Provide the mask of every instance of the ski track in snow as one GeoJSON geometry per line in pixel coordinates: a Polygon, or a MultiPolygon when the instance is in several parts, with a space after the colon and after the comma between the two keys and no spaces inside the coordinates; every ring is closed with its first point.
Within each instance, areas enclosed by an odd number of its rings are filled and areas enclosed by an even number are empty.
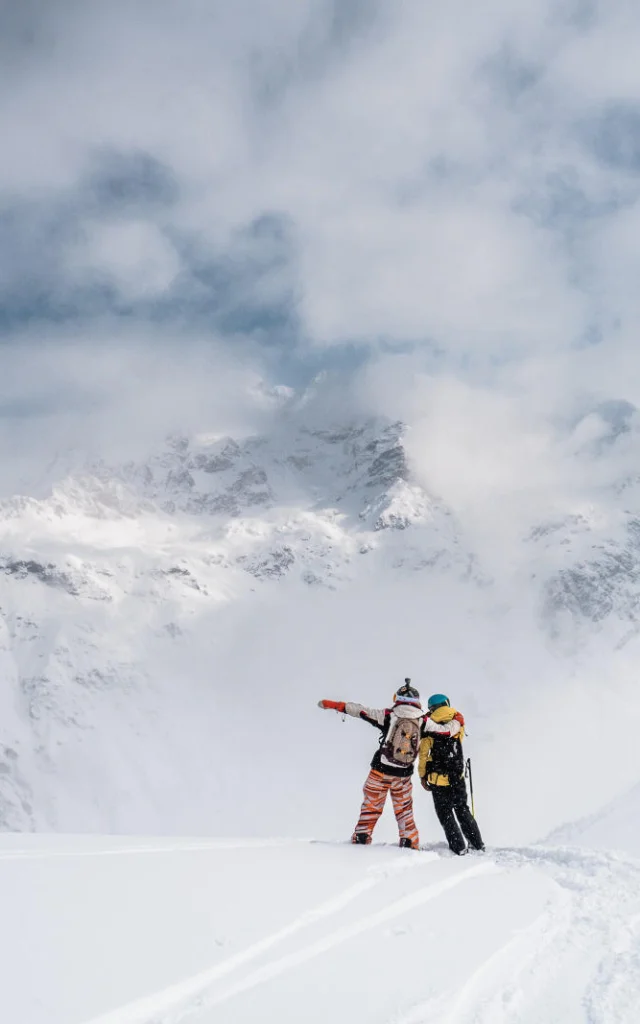
{"type": "Polygon", "coordinates": [[[607,1024],[636,1024],[640,1002],[640,894],[633,914],[629,916],[628,893],[640,890],[640,864],[616,856],[572,849],[531,848],[495,849],[491,858],[435,883],[430,883],[376,911],[368,913],[287,954],[272,959],[223,986],[229,975],[252,962],[298,932],[338,913],[350,903],[400,869],[424,865],[424,857],[391,867],[371,868],[365,878],[295,920],[210,969],[142,999],[85,1022],[89,1024],[175,1024],[224,1003],[398,917],[406,915],[465,882],[486,875],[532,867],[549,874],[556,887],[543,913],[480,964],[458,990],[424,1001],[390,1020],[388,1024],[539,1024],[558,1020],[558,1000],[567,963],[584,964],[586,990],[578,1007],[575,992],[567,991],[562,1023],[607,1024]]]}
{"type": "MultiPolygon", "coordinates": [[[[188,1008],[189,1011],[212,1007],[302,964],[348,940],[382,925],[419,907],[463,883],[479,875],[491,873],[499,870],[494,863],[489,862],[479,864],[445,880],[422,887],[413,893],[394,902],[384,909],[364,916],[353,923],[343,926],[326,936],[304,948],[266,965],[220,994],[199,1000],[197,1005],[188,1008]]],[[[165,1024],[177,1024],[178,1018],[165,1024]]]]}
{"type": "Polygon", "coordinates": [[[562,901],[558,900],[547,913],[536,919],[532,925],[489,956],[470,976],[467,982],[457,992],[446,992],[440,997],[429,999],[412,1008],[409,1012],[393,1019],[389,1024],[465,1024],[472,1021],[478,1024],[486,1020],[498,1024],[503,1021],[516,1021],[516,1016],[504,1016],[505,1010],[512,1015],[513,1009],[509,986],[505,979],[519,975],[524,966],[537,950],[547,947],[556,935],[562,930],[563,920],[557,921],[550,928],[550,920],[558,911],[563,912],[562,901]]]}
{"type": "MultiPolygon", "coordinates": [[[[451,859],[452,874],[428,881],[430,868],[449,859],[429,850],[365,867],[363,875],[347,887],[220,962],[98,1016],[85,1017],[82,1024],[179,1024],[192,1018],[201,1024],[214,1020],[215,1008],[289,973],[367,933],[385,935],[385,924],[414,913],[464,884],[502,875],[505,880],[528,873],[551,880],[534,914],[518,931],[506,930],[504,943],[483,956],[482,943],[457,982],[444,981],[436,992],[427,972],[424,991],[419,986],[403,1007],[400,1002],[386,1024],[638,1024],[640,1000],[640,862],[611,853],[566,847],[493,848],[485,858],[451,859]],[[375,889],[378,906],[373,911],[367,898],[363,907],[357,902],[375,889]],[[398,897],[395,880],[403,878],[404,892],[398,897]],[[407,892],[407,881],[416,873],[416,886],[407,892]]],[[[309,840],[225,840],[211,839],[100,848],[74,848],[71,841],[52,849],[4,848],[0,860],[70,857],[106,857],[208,850],[262,849],[310,845],[309,840]]],[[[482,939],[483,921],[477,916],[470,924],[482,939]]],[[[523,877],[521,891],[529,885],[523,877]]]]}
{"type": "MultiPolygon", "coordinates": [[[[115,1010],[88,1020],[84,1024],[147,1024],[180,1020],[184,1015],[202,1007],[212,1005],[317,955],[334,945],[406,911],[471,876],[490,869],[490,865],[480,865],[468,871],[462,876],[420,889],[383,911],[345,927],[305,949],[267,965],[234,986],[222,996],[208,996],[209,991],[219,980],[305,928],[337,913],[369,889],[399,872],[424,865],[425,861],[424,857],[407,859],[397,865],[371,868],[365,878],[268,936],[211,968],[181,982],[115,1010]]],[[[436,861],[437,855],[426,855],[436,861]]]]}
{"type": "Polygon", "coordinates": [[[531,865],[546,871],[558,886],[544,913],[521,933],[507,942],[475,970],[461,989],[416,1005],[407,1013],[395,1018],[388,1024],[550,1024],[561,1021],[565,1024],[637,1024],[640,1011],[640,864],[617,856],[572,849],[528,848],[492,850],[496,863],[506,869],[521,868],[531,865]],[[568,963],[584,965],[585,993],[577,1005],[575,991],[568,990],[563,981],[568,963]],[[629,893],[636,893],[635,912],[629,917],[629,893]]]}
{"type": "MultiPolygon", "coordinates": [[[[639,1019],[640,993],[640,864],[617,855],[567,849],[540,849],[532,848],[504,850],[499,859],[506,863],[522,861],[544,866],[564,894],[569,896],[565,926],[559,929],[548,950],[539,951],[526,965],[519,983],[523,990],[544,991],[545,978],[548,990],[550,978],[559,986],[562,981],[562,966],[568,960],[582,962],[589,973],[582,1004],[585,1021],[591,1024],[609,1024],[613,1021],[634,1024],[639,1019]]],[[[537,1018],[530,1013],[535,1000],[530,998],[526,1013],[508,1019],[534,1022],[537,1018]]],[[[484,1022],[500,1019],[486,1015],[470,1019],[484,1022]]]]}

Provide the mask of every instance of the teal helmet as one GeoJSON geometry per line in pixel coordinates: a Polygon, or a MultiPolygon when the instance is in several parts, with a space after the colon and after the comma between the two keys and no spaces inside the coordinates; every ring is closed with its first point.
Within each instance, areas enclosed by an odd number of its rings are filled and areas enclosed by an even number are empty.
{"type": "Polygon", "coordinates": [[[428,699],[428,707],[429,711],[433,711],[442,706],[450,706],[450,699],[445,695],[440,693],[431,695],[428,699]]]}

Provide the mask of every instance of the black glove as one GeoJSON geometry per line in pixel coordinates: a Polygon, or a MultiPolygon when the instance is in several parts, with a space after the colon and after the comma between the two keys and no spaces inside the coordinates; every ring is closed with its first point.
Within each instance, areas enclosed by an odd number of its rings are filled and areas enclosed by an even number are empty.
{"type": "Polygon", "coordinates": [[[431,787],[426,776],[422,776],[420,780],[422,786],[425,790],[430,791],[431,787]]]}

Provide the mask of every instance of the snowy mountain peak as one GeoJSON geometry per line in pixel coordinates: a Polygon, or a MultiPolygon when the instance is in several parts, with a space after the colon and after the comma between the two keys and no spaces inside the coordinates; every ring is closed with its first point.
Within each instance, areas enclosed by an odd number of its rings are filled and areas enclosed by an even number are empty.
{"type": "Polygon", "coordinates": [[[638,520],[631,510],[614,519],[599,506],[557,516],[530,529],[502,577],[472,541],[463,519],[424,486],[414,469],[404,423],[376,418],[325,421],[288,401],[268,433],[245,436],[172,433],[149,455],[122,463],[68,456],[52,464],[49,488],[0,502],[0,665],[4,681],[0,751],[0,821],[6,828],[201,829],[202,801],[183,796],[220,784],[216,765],[232,756],[224,736],[211,740],[220,714],[228,709],[229,678],[237,679],[269,723],[262,685],[274,676],[291,701],[308,701],[288,680],[303,675],[306,688],[347,672],[363,682],[398,675],[398,664],[413,660],[440,689],[454,684],[475,701],[476,680],[509,693],[513,674],[520,673],[520,646],[509,638],[525,637],[550,685],[555,677],[554,649],[578,651],[606,628],[611,646],[631,644],[640,624],[638,520]],[[173,793],[170,823],[166,820],[167,793],[173,793]]]}

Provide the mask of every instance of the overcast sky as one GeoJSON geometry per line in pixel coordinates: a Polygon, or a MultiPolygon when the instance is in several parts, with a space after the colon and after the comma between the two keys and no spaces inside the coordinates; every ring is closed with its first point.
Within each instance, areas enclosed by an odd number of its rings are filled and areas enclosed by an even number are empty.
{"type": "Polygon", "coordinates": [[[640,7],[635,0],[447,0],[109,0],[0,0],[0,326],[3,336],[0,410],[13,428],[98,409],[134,428],[144,421],[154,431],[183,418],[187,429],[214,413],[231,423],[256,379],[301,387],[322,368],[354,374],[358,394],[392,415],[429,410],[427,429],[466,417],[459,446],[466,450],[469,439],[522,438],[545,475],[550,437],[604,400],[640,402],[638,239],[640,235],[640,7]]]}

